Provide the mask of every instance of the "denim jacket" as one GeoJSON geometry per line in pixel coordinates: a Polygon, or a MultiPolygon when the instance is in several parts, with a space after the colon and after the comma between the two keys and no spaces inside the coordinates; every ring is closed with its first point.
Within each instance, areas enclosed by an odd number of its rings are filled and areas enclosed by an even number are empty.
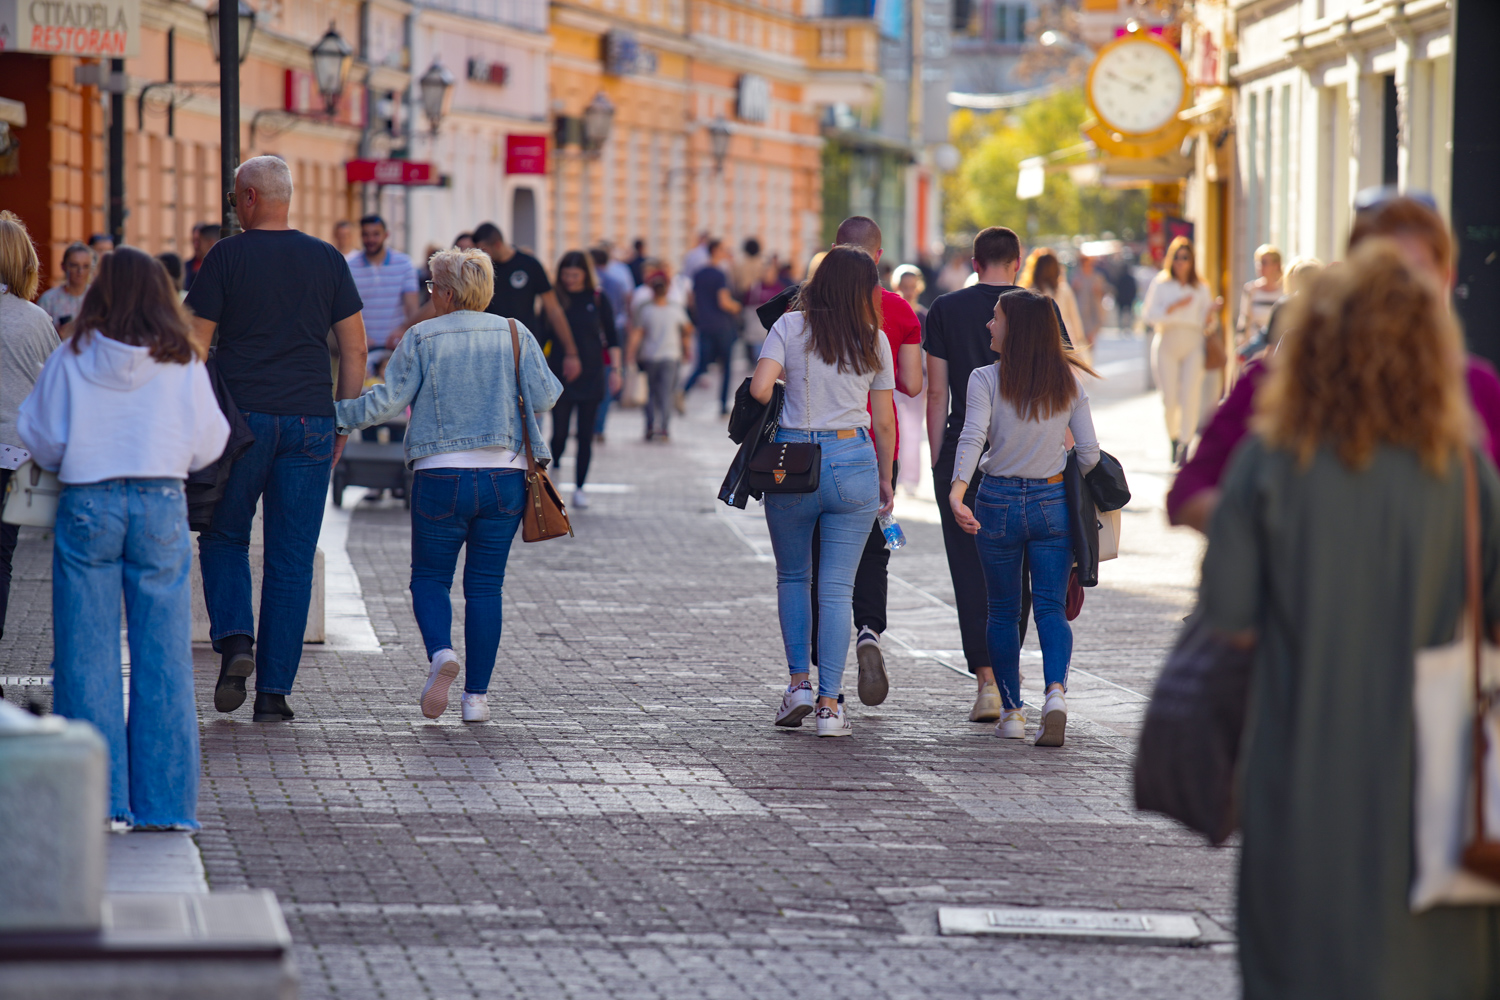
{"type": "MultiPolygon", "coordinates": [[[[520,452],[524,447],[517,396],[512,344],[507,319],[487,313],[464,310],[426,320],[410,328],[388,361],[385,383],[371,386],[359,398],[337,402],[337,430],[342,434],[389,421],[412,407],[404,442],[407,463],[435,454],[497,446],[520,452]]],[[[524,324],[517,322],[521,346],[521,379],[533,449],[538,462],[552,459],[546,438],[542,435],[535,413],[553,408],[564,387],[549,369],[540,346],[524,324]]]]}

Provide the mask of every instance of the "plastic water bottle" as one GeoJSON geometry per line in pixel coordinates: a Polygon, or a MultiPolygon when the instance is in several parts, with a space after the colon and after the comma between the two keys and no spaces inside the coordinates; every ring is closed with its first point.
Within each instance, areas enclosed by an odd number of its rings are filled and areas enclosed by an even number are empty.
{"type": "Polygon", "coordinates": [[[892,551],[897,550],[904,546],[907,542],[906,536],[893,515],[889,513],[879,516],[878,521],[886,541],[886,547],[892,551]]]}

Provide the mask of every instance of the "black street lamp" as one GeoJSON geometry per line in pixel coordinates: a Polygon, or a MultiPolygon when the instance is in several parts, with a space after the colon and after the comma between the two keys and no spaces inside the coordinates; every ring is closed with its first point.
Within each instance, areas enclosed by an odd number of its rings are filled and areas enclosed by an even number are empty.
{"type": "Polygon", "coordinates": [[[431,127],[432,134],[436,135],[441,121],[448,109],[448,101],[454,82],[454,77],[436,58],[429,68],[420,79],[419,84],[423,109],[431,127]]]}
{"type": "Polygon", "coordinates": [[[616,107],[602,91],[597,93],[591,102],[584,110],[583,116],[584,146],[586,150],[597,151],[605,145],[609,138],[616,107]]]}
{"type": "Polygon", "coordinates": [[[335,113],[339,99],[342,94],[352,61],[352,50],[337,32],[331,22],[329,29],[311,51],[315,81],[323,97],[328,116],[332,117],[335,113]]]}
{"type": "Polygon", "coordinates": [[[731,137],[731,133],[725,118],[721,115],[716,117],[708,127],[711,154],[714,160],[716,173],[722,173],[724,162],[728,154],[731,137]]]}
{"type": "MultiPolygon", "coordinates": [[[[239,0],[237,7],[237,44],[238,62],[243,63],[248,53],[255,25],[255,12],[244,0],[239,0]]],[[[219,25],[220,7],[217,3],[206,14],[210,44],[213,56],[216,61],[220,61],[220,29],[219,25]]]]}

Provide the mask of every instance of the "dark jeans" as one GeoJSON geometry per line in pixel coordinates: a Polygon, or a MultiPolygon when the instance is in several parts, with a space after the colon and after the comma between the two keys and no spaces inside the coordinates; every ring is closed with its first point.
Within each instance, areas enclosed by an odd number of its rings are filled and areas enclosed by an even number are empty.
{"type": "MultiPolygon", "coordinates": [[[[0,523],[0,636],[3,636],[8,607],[8,601],[12,578],[14,553],[18,539],[19,525],[0,523]]],[[[0,470],[0,499],[4,496],[10,478],[13,474],[13,470],[0,470]]]]}
{"type": "Polygon", "coordinates": [[[605,364],[603,371],[603,375],[605,386],[605,395],[599,404],[593,428],[596,436],[604,434],[608,410],[611,404],[618,398],[609,391],[609,375],[615,369],[613,365],[605,364]]]}
{"type": "Polygon", "coordinates": [[[679,362],[675,359],[643,361],[648,388],[648,399],[644,408],[647,433],[659,432],[664,435],[668,433],[671,413],[679,375],[679,362]]]}
{"type": "Polygon", "coordinates": [[[232,635],[259,636],[255,651],[257,692],[290,694],[298,670],[311,597],[315,552],[323,516],[335,437],[333,417],[274,415],[242,411],[256,441],[234,464],[222,498],[215,508],[210,530],[200,533],[199,546],[205,598],[214,648],[221,651],[221,640],[232,635]],[[251,526],[258,502],[263,504],[264,559],[259,618],[253,616],[249,554],[251,526]]]}
{"type": "Polygon", "coordinates": [[[552,430],[550,444],[554,466],[559,464],[565,452],[571,421],[576,410],[577,416],[577,430],[576,437],[578,448],[575,464],[575,487],[582,488],[585,484],[591,459],[594,435],[593,431],[600,400],[581,401],[570,399],[565,394],[552,408],[552,430]]]}
{"type": "Polygon", "coordinates": [[[414,611],[429,659],[439,650],[451,647],[452,610],[450,592],[460,547],[465,549],[464,589],[465,603],[465,692],[486,693],[494,667],[502,628],[502,591],[509,552],[522,516],[525,500],[524,472],[514,469],[434,469],[415,472],[411,513],[412,531],[412,594],[414,611]]]}
{"type": "MultiPolygon", "coordinates": [[[[890,551],[876,517],[866,539],[856,571],[852,598],[853,620],[856,635],[861,628],[867,627],[878,634],[884,634],[887,622],[888,570],[890,551]]],[[[812,576],[814,590],[817,585],[820,534],[815,527],[813,538],[812,576]]],[[[817,663],[817,605],[813,605],[813,629],[812,662],[817,663]]],[[[895,475],[895,466],[893,462],[893,483],[895,475]]]]}
{"type": "Polygon", "coordinates": [[[698,340],[699,349],[697,362],[684,387],[684,392],[691,391],[697,381],[715,361],[721,362],[722,376],[720,395],[721,411],[727,413],[731,372],[731,351],[737,337],[736,330],[730,329],[718,331],[700,330],[698,340]]]}

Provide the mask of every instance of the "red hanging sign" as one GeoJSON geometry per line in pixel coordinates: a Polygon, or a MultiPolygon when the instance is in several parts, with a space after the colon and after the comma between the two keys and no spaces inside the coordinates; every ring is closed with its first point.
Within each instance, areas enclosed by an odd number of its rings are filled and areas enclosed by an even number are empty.
{"type": "Polygon", "coordinates": [[[419,186],[439,183],[431,163],[404,160],[357,160],[346,161],[346,178],[349,183],[361,183],[372,182],[384,185],[419,186]]]}
{"type": "Polygon", "coordinates": [[[545,174],[547,166],[547,135],[519,135],[513,134],[506,137],[506,174],[545,174]]]}

